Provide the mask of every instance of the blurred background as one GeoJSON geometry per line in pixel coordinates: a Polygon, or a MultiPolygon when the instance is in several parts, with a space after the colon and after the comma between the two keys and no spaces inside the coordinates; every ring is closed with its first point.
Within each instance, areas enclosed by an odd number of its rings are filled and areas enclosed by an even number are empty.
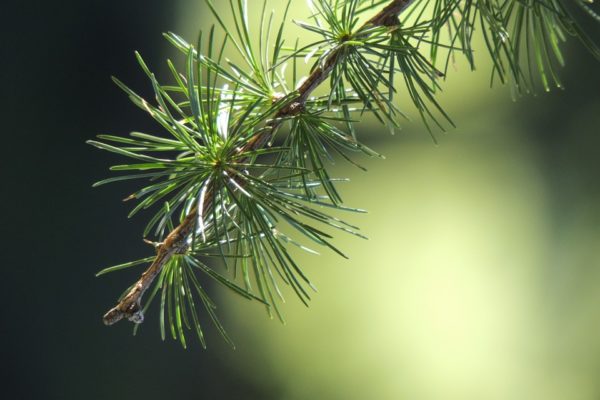
{"type": "MultiPolygon", "coordinates": [[[[64,1],[59,3],[35,1],[9,2],[3,8],[0,112],[2,116],[2,306],[0,363],[3,392],[16,399],[272,399],[567,400],[591,400],[600,398],[600,184],[597,179],[600,164],[600,66],[575,40],[568,41],[563,79],[566,89],[511,101],[507,87],[489,88],[489,66],[482,57],[474,74],[459,62],[445,85],[441,100],[459,128],[438,134],[436,147],[417,117],[394,136],[367,120],[362,126],[362,140],[386,156],[387,160],[360,160],[369,170],[366,174],[341,161],[334,168],[335,175],[352,179],[342,190],[348,205],[369,209],[368,215],[348,216],[371,240],[339,236],[335,242],[351,256],[349,262],[325,251],[321,256],[303,256],[301,262],[320,290],[308,310],[290,295],[284,309],[287,325],[269,319],[260,305],[241,301],[220,288],[211,288],[224,323],[238,348],[232,350],[208,327],[208,351],[196,345],[185,351],[174,341],[161,342],[156,315],[151,312],[137,337],[125,322],[109,329],[103,326],[100,317],[141,271],[129,271],[97,279],[93,275],[102,267],[147,255],[140,237],[145,218],[126,219],[130,207],[119,200],[132,191],[127,184],[92,189],[90,184],[109,175],[108,167],[120,159],[83,144],[99,133],[160,132],[108,79],[113,74],[146,96],[152,90],[132,55],[138,49],[156,71],[165,71],[164,59],[181,57],[160,35],[173,30],[193,42],[200,28],[207,28],[211,20],[201,0],[64,1]]],[[[291,15],[300,20],[307,14],[304,0],[295,0],[291,15]]],[[[590,35],[600,41],[599,27],[586,23],[590,35]]],[[[287,33],[293,38],[299,31],[292,27],[287,33]]],[[[262,3],[249,1],[258,11],[262,3]]]]}

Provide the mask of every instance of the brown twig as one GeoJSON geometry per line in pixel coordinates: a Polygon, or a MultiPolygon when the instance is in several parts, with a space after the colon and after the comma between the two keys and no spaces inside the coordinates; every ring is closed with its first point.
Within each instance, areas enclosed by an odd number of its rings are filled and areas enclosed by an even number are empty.
{"type": "MultiPolygon", "coordinates": [[[[189,248],[188,239],[195,228],[197,220],[197,207],[193,207],[178,227],[168,234],[165,240],[156,247],[157,255],[149,267],[141,276],[125,296],[121,298],[117,305],[104,315],[103,320],[106,325],[112,325],[123,319],[127,319],[135,323],[142,323],[144,319],[141,304],[141,299],[146,291],[173,255],[183,253],[189,248]]],[[[284,119],[300,112],[311,93],[323,82],[328,78],[331,72],[338,62],[341,53],[338,49],[331,52],[321,65],[317,66],[297,90],[297,98],[277,113],[267,128],[251,138],[240,152],[263,148],[284,119]]],[[[365,27],[369,25],[394,26],[398,24],[398,15],[411,4],[413,0],[392,0],[386,7],[365,23],[365,27]]],[[[212,194],[207,192],[204,203],[206,209],[212,202],[212,194]]]]}

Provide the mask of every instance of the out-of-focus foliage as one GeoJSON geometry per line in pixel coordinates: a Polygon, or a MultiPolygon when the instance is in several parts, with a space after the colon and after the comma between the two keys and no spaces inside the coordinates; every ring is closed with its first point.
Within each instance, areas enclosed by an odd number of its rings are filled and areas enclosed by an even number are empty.
{"type": "MultiPolygon", "coordinates": [[[[441,140],[438,148],[414,134],[371,144],[376,148],[386,148],[387,161],[366,163],[370,174],[343,170],[355,184],[344,191],[345,197],[374,210],[367,216],[356,218],[371,239],[367,242],[341,239],[339,244],[350,249],[348,262],[339,262],[332,256],[301,256],[318,286],[335,289],[319,292],[308,313],[292,304],[286,327],[258,320],[257,311],[231,297],[222,300],[239,349],[228,359],[248,380],[279,388],[278,399],[295,400],[319,396],[335,400],[416,398],[426,400],[458,400],[473,398],[520,400],[524,397],[552,400],[593,400],[598,396],[600,305],[599,257],[596,245],[600,239],[597,183],[579,190],[574,175],[586,173],[576,167],[578,157],[587,152],[585,165],[597,168],[598,140],[582,140],[585,134],[574,134],[573,147],[561,146],[563,174],[545,166],[539,151],[550,152],[523,129],[515,111],[498,101],[470,109],[480,116],[441,140]],[[384,184],[389,188],[384,194],[374,195],[374,189],[384,184]],[[257,363],[266,366],[257,371],[248,367],[257,363]]],[[[591,118],[587,125],[576,124],[572,129],[597,125],[599,118],[591,118]]]]}

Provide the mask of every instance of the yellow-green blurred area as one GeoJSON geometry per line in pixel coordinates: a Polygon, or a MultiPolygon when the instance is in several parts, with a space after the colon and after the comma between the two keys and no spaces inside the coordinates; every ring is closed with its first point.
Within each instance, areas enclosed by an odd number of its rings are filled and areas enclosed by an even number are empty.
{"type": "MultiPolygon", "coordinates": [[[[577,68],[568,71],[566,93],[559,91],[511,102],[507,87],[489,88],[490,62],[484,50],[477,57],[478,72],[471,72],[465,62],[458,61],[451,68],[439,100],[459,126],[445,134],[433,131],[439,143],[436,147],[404,94],[398,101],[415,120],[403,123],[404,129],[394,137],[368,117],[360,124],[359,137],[387,159],[356,159],[369,169],[366,173],[341,160],[332,169],[334,176],[351,178],[341,189],[348,205],[369,209],[368,215],[345,215],[346,219],[361,226],[369,241],[336,233],[335,244],[350,256],[349,262],[325,249],[320,256],[298,253],[299,261],[319,289],[307,310],[289,291],[283,309],[287,324],[268,320],[263,308],[220,291],[221,310],[238,349],[227,356],[234,370],[259,385],[278,388],[280,399],[342,399],[503,400],[538,399],[551,400],[590,400],[600,398],[600,211],[598,207],[598,127],[600,123],[599,86],[588,88],[586,103],[566,99],[584,96],[586,88],[576,70],[599,72],[592,58],[568,50],[568,58],[577,68]]],[[[198,25],[209,26],[210,17],[197,1],[181,1],[181,31],[190,37],[198,25]]],[[[290,14],[296,19],[306,20],[307,10],[305,1],[295,1],[290,14]]],[[[226,19],[229,15],[227,2],[218,2],[226,19]]],[[[262,2],[250,2],[258,18],[262,2]]],[[[301,31],[292,27],[290,41],[301,31]]],[[[300,33],[305,45],[312,35],[300,33]]],[[[282,13],[282,4],[276,3],[275,10],[282,13]]]]}

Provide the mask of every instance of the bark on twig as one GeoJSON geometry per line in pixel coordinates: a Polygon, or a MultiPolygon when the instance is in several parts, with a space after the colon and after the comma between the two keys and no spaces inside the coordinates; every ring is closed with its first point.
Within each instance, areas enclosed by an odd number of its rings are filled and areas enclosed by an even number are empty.
{"type": "MultiPolygon", "coordinates": [[[[145,292],[160,273],[167,262],[176,254],[184,253],[188,249],[189,239],[193,233],[197,222],[197,207],[193,207],[185,219],[157,247],[157,255],[151,264],[125,296],[121,298],[117,305],[104,315],[103,320],[106,325],[112,325],[123,319],[127,319],[135,323],[143,323],[144,317],[142,310],[141,300],[145,292]]],[[[321,65],[315,68],[309,76],[298,89],[298,97],[275,115],[269,127],[250,139],[241,152],[258,149],[265,146],[283,120],[300,112],[311,93],[328,78],[338,61],[341,53],[339,49],[332,52],[321,65]]],[[[411,4],[413,0],[392,0],[389,4],[368,21],[364,25],[394,26],[398,24],[398,15],[411,4]]],[[[212,193],[208,190],[204,203],[204,209],[208,208],[212,202],[212,193]]]]}

